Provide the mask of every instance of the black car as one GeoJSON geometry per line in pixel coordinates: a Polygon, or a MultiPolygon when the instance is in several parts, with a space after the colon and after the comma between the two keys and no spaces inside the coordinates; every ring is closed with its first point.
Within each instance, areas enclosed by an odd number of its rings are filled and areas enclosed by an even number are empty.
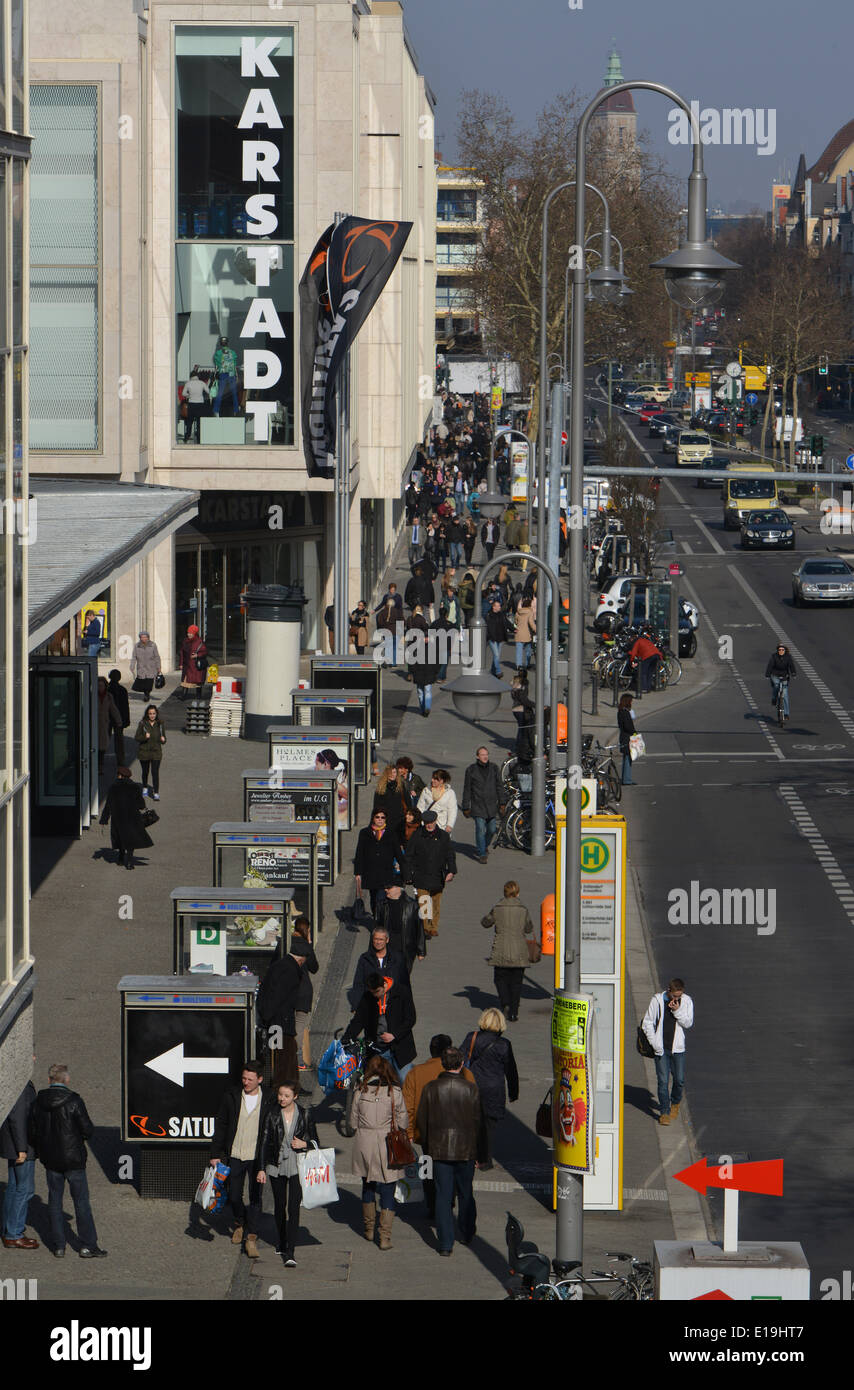
{"type": "Polygon", "coordinates": [[[668,413],[661,413],[651,417],[648,423],[649,433],[650,437],[662,437],[668,424],[679,424],[678,417],[668,413]]]}
{"type": "Polygon", "coordinates": [[[698,488],[714,487],[721,488],[725,482],[725,475],[730,461],[727,455],[714,454],[697,466],[704,470],[704,476],[695,480],[698,488]]]}
{"type": "Polygon", "coordinates": [[[741,548],[794,548],[795,544],[794,526],[786,513],[779,509],[747,512],[741,525],[741,548]]]}

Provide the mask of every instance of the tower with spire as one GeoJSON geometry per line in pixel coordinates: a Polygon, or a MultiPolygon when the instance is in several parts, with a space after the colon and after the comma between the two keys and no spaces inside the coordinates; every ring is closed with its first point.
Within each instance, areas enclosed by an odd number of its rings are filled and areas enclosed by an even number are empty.
{"type": "MultiPolygon", "coordinates": [[[[637,117],[631,91],[626,91],[608,97],[597,110],[595,120],[606,133],[607,146],[615,159],[629,159],[634,157],[636,150],[637,128],[637,117]]],[[[624,81],[620,56],[613,39],[603,86],[607,88],[616,87],[624,81]]]]}

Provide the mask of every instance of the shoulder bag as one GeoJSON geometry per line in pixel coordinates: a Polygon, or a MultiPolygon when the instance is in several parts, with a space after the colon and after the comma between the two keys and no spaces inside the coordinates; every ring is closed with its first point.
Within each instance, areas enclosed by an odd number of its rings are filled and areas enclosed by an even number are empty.
{"type": "Polygon", "coordinates": [[[391,1168],[405,1168],[412,1164],[416,1163],[416,1156],[406,1130],[396,1127],[394,1113],[394,1097],[393,1088],[389,1087],[389,1096],[391,1111],[390,1130],[386,1136],[387,1166],[391,1168]]]}
{"type": "MultiPolygon", "coordinates": [[[[636,1047],[639,1054],[644,1057],[651,1059],[655,1057],[655,1051],[643,1029],[642,1025],[638,1025],[637,1032],[636,1047]]],[[[659,1014],[659,1018],[656,1023],[656,1029],[661,1018],[661,1014],[659,1014]]]]}

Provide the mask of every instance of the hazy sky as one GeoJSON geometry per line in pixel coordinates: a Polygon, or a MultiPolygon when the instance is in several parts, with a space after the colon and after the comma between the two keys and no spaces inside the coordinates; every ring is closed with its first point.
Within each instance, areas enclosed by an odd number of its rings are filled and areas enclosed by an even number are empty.
{"type": "MultiPolygon", "coordinates": [[[[624,78],[659,81],[706,108],[747,108],[760,111],[762,143],[777,145],[773,154],[759,154],[757,145],[707,145],[705,153],[710,206],[769,208],[771,182],[789,180],[803,151],[810,166],[839,128],[854,116],[854,88],[851,81],[851,40],[854,33],[851,0],[717,0],[702,6],[691,0],[581,0],[582,9],[570,9],[568,0],[404,0],[405,22],[425,76],[437,98],[436,144],[446,159],[455,159],[458,96],[463,88],[501,89],[521,123],[529,124],[552,96],[574,88],[589,98],[601,87],[613,38],[621,55],[624,78]]],[[[689,148],[668,142],[670,105],[661,96],[637,93],[638,128],[647,130],[651,145],[677,174],[690,172],[689,148]]]]}

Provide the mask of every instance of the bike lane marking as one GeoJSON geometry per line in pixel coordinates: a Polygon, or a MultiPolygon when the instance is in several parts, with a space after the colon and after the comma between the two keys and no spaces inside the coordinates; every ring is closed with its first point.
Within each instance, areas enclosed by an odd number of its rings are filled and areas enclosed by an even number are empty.
{"type": "Polygon", "coordinates": [[[799,833],[806,839],[827,879],[850,922],[854,925],[854,890],[841,870],[837,861],[793,786],[784,784],[779,787],[780,794],[787,808],[792,815],[794,824],[799,833]]]}

